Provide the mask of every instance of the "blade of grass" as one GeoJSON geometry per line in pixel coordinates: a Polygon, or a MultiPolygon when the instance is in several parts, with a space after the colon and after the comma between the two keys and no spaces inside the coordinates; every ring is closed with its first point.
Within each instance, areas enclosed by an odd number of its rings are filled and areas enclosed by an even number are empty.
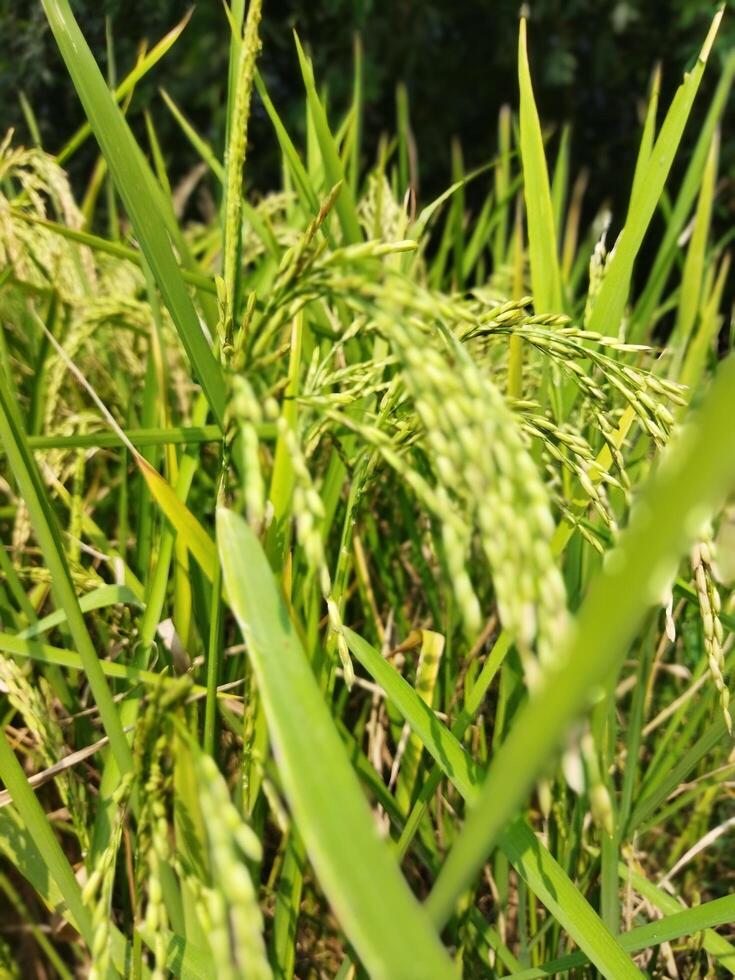
{"type": "MultiPolygon", "coordinates": [[[[642,874],[621,862],[618,869],[621,880],[632,887],[653,906],[667,915],[675,915],[683,910],[688,911],[685,905],[667,892],[650,881],[642,874]]],[[[705,928],[703,932],[702,943],[705,949],[719,960],[721,965],[731,974],[735,975],[735,947],[711,928],[705,928]]]]}
{"type": "MultiPolygon", "coordinates": [[[[181,35],[189,22],[192,11],[189,11],[179,23],[170,31],[139,60],[131,71],[116,88],[114,94],[115,99],[119,104],[134,90],[137,84],[170,50],[181,35]]],[[[56,157],[58,164],[63,166],[68,160],[92,133],[92,128],[90,122],[85,122],[67,142],[56,157]]]]}
{"type": "Polygon", "coordinates": [[[410,117],[408,93],[404,83],[399,83],[396,88],[396,123],[398,134],[398,178],[397,195],[399,199],[403,198],[410,186],[410,117]]]}
{"type": "Polygon", "coordinates": [[[578,248],[579,229],[582,213],[582,205],[589,178],[588,170],[582,170],[575,181],[567,214],[562,250],[561,265],[561,273],[564,285],[569,291],[573,290],[572,274],[575,266],[575,256],[583,254],[583,250],[578,248]]]}
{"type": "Polygon", "coordinates": [[[216,519],[224,583],[245,639],[264,703],[285,791],[311,861],[345,931],[374,977],[452,977],[452,965],[376,832],[375,826],[284,603],[277,591],[268,561],[253,531],[236,514],[220,508],[216,519]]]}
{"type": "Polygon", "coordinates": [[[296,955],[297,931],[301,899],[306,856],[302,842],[292,833],[289,837],[285,851],[282,870],[280,875],[276,894],[271,947],[276,969],[276,974],[279,980],[291,980],[294,974],[296,955]]]}
{"type": "MultiPolygon", "coordinates": [[[[499,837],[499,844],[523,878],[600,970],[607,976],[638,978],[642,977],[580,892],[565,874],[559,865],[522,819],[514,819],[505,826],[499,837]]],[[[386,660],[357,634],[345,627],[345,637],[352,652],[373,679],[377,681],[420,739],[425,748],[470,805],[477,802],[482,780],[481,771],[454,736],[436,717],[432,710],[386,660]]]]}
{"type": "Polygon", "coordinates": [[[558,152],[555,164],[551,187],[551,195],[558,247],[561,246],[564,217],[569,186],[570,153],[571,135],[570,127],[566,124],[562,130],[558,152]]]}
{"type": "Polygon", "coordinates": [[[719,147],[719,134],[716,129],[706,162],[694,219],[694,227],[687,251],[680,287],[679,305],[675,325],[668,343],[673,352],[670,374],[672,378],[678,378],[684,357],[700,308],[705,275],[706,253],[716,184],[719,147]]]}
{"type": "MultiPolygon", "coordinates": [[[[28,659],[38,663],[54,665],[75,671],[84,671],[83,659],[76,652],[42,643],[35,639],[23,639],[16,635],[0,632],[0,651],[18,658],[28,659]]],[[[117,661],[101,660],[100,665],[105,676],[116,679],[125,680],[131,683],[143,683],[155,686],[161,683],[161,674],[121,663],[117,661]]],[[[206,688],[195,685],[191,690],[199,696],[204,695],[206,688]]],[[[168,679],[164,677],[163,682],[168,684],[168,679]]]]}
{"type": "Polygon", "coordinates": [[[307,99],[321,155],[327,186],[332,187],[343,181],[343,185],[335,206],[345,242],[351,244],[362,242],[364,238],[358,218],[351,187],[346,180],[334,137],[329,127],[326,112],[317,92],[311,61],[306,57],[297,35],[294,34],[298,57],[306,91],[307,99]]]}
{"type": "Polygon", "coordinates": [[[656,125],[661,79],[661,67],[657,65],[652,76],[651,87],[642,134],[637,157],[630,197],[628,213],[633,209],[636,198],[643,185],[643,174],[650,161],[655,138],[656,125]]]}
{"type": "Polygon", "coordinates": [[[41,148],[42,144],[37,118],[24,92],[21,89],[18,93],[19,102],[26,124],[34,146],[41,148]]]}
{"type": "Polygon", "coordinates": [[[69,916],[90,950],[93,940],[92,916],[82,901],[81,889],[70,864],[60,845],[36,796],[16,756],[3,733],[0,739],[0,776],[39,854],[40,859],[58,888],[67,907],[69,916]]]}
{"type": "MultiPolygon", "coordinates": [[[[193,445],[222,441],[222,433],[218,425],[159,428],[129,429],[123,430],[125,438],[136,447],[146,447],[166,445],[193,445]]],[[[86,448],[116,448],[127,444],[115,431],[100,431],[67,435],[41,435],[28,437],[29,448],[35,450],[86,448]]],[[[272,439],[275,435],[275,425],[265,424],[257,427],[259,436],[265,440],[272,439]]]]}
{"type": "Polygon", "coordinates": [[[164,194],[169,200],[173,200],[173,194],[167,169],[164,156],[151,114],[147,110],[144,115],[146,127],[146,132],[155,174],[164,194]]]}
{"type": "MultiPolygon", "coordinates": [[[[670,914],[659,920],[635,928],[619,937],[620,944],[627,952],[636,952],[684,937],[696,934],[706,928],[728,924],[733,921],[735,914],[735,896],[727,896],[695,907],[670,914]]],[[[587,959],[583,954],[575,953],[544,964],[539,967],[512,973],[509,980],[538,980],[545,977],[555,977],[575,967],[584,965],[587,959]]]]}
{"type": "Polygon", "coordinates": [[[686,354],[679,378],[680,383],[686,385],[691,391],[695,391],[700,382],[705,368],[708,351],[715,346],[715,341],[721,325],[720,307],[731,264],[731,255],[727,252],[722,260],[711,292],[703,301],[699,316],[699,323],[686,354]]]}
{"type": "Polygon", "coordinates": [[[209,639],[207,653],[207,695],[205,705],[205,715],[202,742],[202,748],[208,755],[215,756],[216,726],[216,692],[221,668],[220,657],[222,646],[222,631],[223,627],[221,585],[221,565],[217,563],[212,584],[212,604],[209,639]]]}
{"type": "Polygon", "coordinates": [[[165,89],[161,89],[160,94],[165,104],[193,147],[201,158],[205,162],[221,184],[225,184],[225,168],[217,158],[211,145],[204,140],[185,116],[165,89]]]}
{"type": "MultiPolygon", "coordinates": [[[[118,604],[127,604],[142,607],[140,599],[127,586],[105,585],[89,592],[79,598],[79,608],[84,613],[104,608],[118,604]]],[[[67,615],[65,609],[59,609],[33,624],[21,632],[17,634],[19,639],[30,639],[42,634],[67,621],[67,615]]]]}
{"type": "Polygon", "coordinates": [[[641,295],[634,308],[629,339],[636,342],[646,335],[652,317],[660,299],[678,252],[677,240],[688,218],[699,189],[702,174],[713,135],[727,102],[735,71],[735,52],[730,52],[725,60],[721,76],[691,157],[671,214],[667,221],[665,232],[641,295]]]}
{"type": "Polygon", "coordinates": [[[210,581],[214,580],[217,567],[217,549],[211,537],[177,494],[175,489],[142,457],[137,454],[136,462],[153,497],[176,531],[179,538],[191,552],[210,581]]]}
{"type": "Polygon", "coordinates": [[[161,212],[152,174],[104,80],[66,0],[43,0],[44,10],[74,84],[139,240],[144,254],[166,303],[188,356],[199,378],[217,422],[224,427],[224,385],[220,368],[211,351],[198,316],[187,290],[167,233],[167,215],[161,212]]]}
{"type": "Polygon", "coordinates": [[[537,312],[557,313],[562,311],[562,292],[553,209],[547,164],[539,119],[534,98],[528,59],[526,18],[522,18],[520,24],[518,59],[520,98],[520,144],[527,218],[532,289],[537,312]]]}
{"type": "Polygon", "coordinates": [[[353,45],[353,91],[351,108],[352,122],[349,163],[348,168],[350,183],[353,195],[357,198],[359,191],[360,163],[361,159],[362,143],[363,94],[364,84],[363,51],[362,39],[359,34],[355,33],[353,45]]]}
{"type": "Polygon", "coordinates": [[[495,231],[493,247],[493,263],[496,270],[505,261],[512,205],[510,196],[511,180],[511,147],[512,117],[510,107],[505,105],[500,108],[498,123],[498,135],[499,161],[495,170],[494,181],[496,202],[501,209],[501,216],[495,231]]]}
{"type": "Polygon", "coordinates": [[[319,213],[319,199],[299,154],[271,100],[260,74],[256,70],[255,79],[255,84],[264,106],[273,126],[286,164],[293,179],[305,213],[310,220],[319,213]]]}
{"type": "MultiPolygon", "coordinates": [[[[428,630],[421,630],[421,644],[416,673],[415,689],[424,702],[431,707],[438,678],[440,663],[446,640],[441,634],[428,630]]],[[[404,812],[408,812],[419,770],[422,748],[422,741],[412,733],[407,740],[401,761],[399,777],[396,786],[396,799],[404,812]]]]}
{"type": "Polygon", "coordinates": [[[640,190],[635,199],[635,207],[631,209],[607,266],[602,284],[594,304],[589,323],[589,329],[607,335],[616,334],[628,300],[634,264],[650,222],[654,214],[679,145],[704,72],[707,61],[719,27],[723,12],[721,8],[714,18],[709,32],[692,71],[686,74],[673,99],[644,169],[640,172],[639,181],[640,190]]]}
{"type": "Polygon", "coordinates": [[[113,753],[123,773],[132,767],[132,756],[108,685],[78,602],[67,563],[58,526],[19,421],[19,413],[4,372],[0,370],[0,440],[4,446],[8,461],[20,489],[48,569],[51,575],[52,590],[58,605],[65,612],[70,632],[80,656],[113,753]]]}
{"type": "Polygon", "coordinates": [[[451,162],[453,183],[458,184],[458,191],[452,196],[450,211],[447,220],[451,227],[453,263],[453,280],[454,288],[461,291],[464,285],[464,280],[465,214],[464,175],[465,171],[461,144],[458,138],[453,138],[451,145],[451,162]]]}

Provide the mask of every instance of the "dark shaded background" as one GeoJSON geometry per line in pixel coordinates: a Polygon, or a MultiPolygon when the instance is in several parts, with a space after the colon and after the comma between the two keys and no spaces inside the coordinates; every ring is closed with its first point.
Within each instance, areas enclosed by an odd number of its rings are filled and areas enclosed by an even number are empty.
{"type": "MultiPolygon", "coordinates": [[[[450,180],[449,146],[452,135],[460,136],[467,166],[479,165],[493,153],[498,109],[505,102],[517,105],[516,65],[519,0],[264,0],[262,71],[276,103],[292,132],[300,133],[304,98],[291,33],[295,26],[313,55],[318,83],[326,85],[335,111],[347,105],[352,83],[353,33],[361,33],[365,50],[366,89],[365,154],[372,159],[380,132],[394,128],[395,83],[407,82],[419,156],[422,197],[440,191],[450,180]]],[[[696,55],[717,4],[705,0],[533,0],[529,32],[533,76],[544,125],[573,122],[573,167],[588,166],[593,174],[594,207],[607,197],[620,208],[627,197],[639,132],[639,112],[655,61],[665,63],[663,98],[667,100],[696,55]]],[[[198,162],[157,94],[163,84],[204,135],[221,147],[224,114],[228,27],[219,0],[200,0],[182,39],[138,90],[129,116],[140,133],[141,108],[151,108],[174,179],[198,162]]],[[[37,113],[45,147],[55,152],[83,118],[81,109],[47,28],[39,0],[0,0],[0,131],[16,125],[21,140],[29,139],[16,94],[22,88],[37,113]]],[[[147,37],[152,44],[182,17],[190,5],[182,0],[71,0],[77,17],[105,71],[105,16],[112,18],[118,77],[132,66],[138,41],[147,37]]],[[[256,98],[248,167],[251,186],[265,190],[278,183],[279,159],[270,127],[256,98]]],[[[707,73],[688,135],[691,141],[717,77],[719,61],[735,42],[735,0],[729,0],[711,71],[707,73]]],[[[732,210],[735,155],[731,108],[725,122],[721,170],[727,183],[720,197],[720,220],[732,210]]],[[[79,180],[91,163],[91,146],[73,164],[79,180]]]]}

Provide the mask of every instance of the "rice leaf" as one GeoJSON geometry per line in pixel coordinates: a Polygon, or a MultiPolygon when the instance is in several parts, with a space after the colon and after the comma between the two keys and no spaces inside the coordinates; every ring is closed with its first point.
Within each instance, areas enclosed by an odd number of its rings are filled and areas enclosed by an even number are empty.
{"type": "Polygon", "coordinates": [[[643,185],[643,175],[650,161],[656,133],[656,119],[657,115],[661,80],[661,69],[658,65],[654,70],[643,129],[637,157],[630,197],[629,214],[633,210],[637,196],[643,185]]]}
{"type": "Polygon", "coordinates": [[[132,766],[132,756],[120,722],[119,716],[76,596],[55,516],[50,506],[34,460],[28,447],[15,402],[4,372],[0,369],[0,437],[11,469],[20,489],[45,561],[51,575],[52,589],[58,605],[65,613],[71,635],[78,651],[113,752],[123,773],[132,766]]]}
{"type": "MultiPolygon", "coordinates": [[[[422,630],[420,651],[416,672],[415,690],[426,704],[431,707],[438,677],[442,654],[444,649],[445,639],[441,634],[428,630],[422,630]]],[[[400,771],[396,787],[396,798],[403,810],[407,811],[418,774],[422,748],[422,744],[419,738],[412,734],[407,738],[400,766],[400,771]]]]}
{"type": "MultiPolygon", "coordinates": [[[[666,917],[678,915],[682,910],[696,912],[696,909],[688,909],[676,898],[649,880],[641,873],[621,862],[618,869],[621,880],[632,887],[654,907],[660,910],[666,917]]],[[[710,927],[715,924],[713,919],[710,926],[704,928],[701,942],[707,951],[717,958],[719,962],[731,975],[735,975],[735,947],[710,927]]]]}
{"type": "Polygon", "coordinates": [[[679,382],[694,391],[701,379],[705,367],[708,351],[714,346],[722,321],[719,311],[721,307],[722,299],[730,268],[731,260],[730,253],[726,253],[722,260],[712,289],[701,304],[699,315],[699,322],[686,353],[679,377],[679,382]]]}
{"type": "Polygon", "coordinates": [[[328,187],[333,187],[343,181],[343,185],[335,207],[346,244],[354,244],[363,241],[364,237],[358,218],[351,187],[348,182],[339,155],[334,137],[330,129],[325,110],[317,93],[313,70],[310,60],[306,57],[297,35],[294,35],[310,113],[313,123],[328,187]]]}
{"type": "MultiPolygon", "coordinates": [[[[735,896],[730,896],[708,902],[694,908],[674,913],[649,924],[636,927],[620,937],[621,946],[629,952],[635,952],[698,933],[706,928],[730,923],[735,913],[735,896]]],[[[519,971],[510,975],[511,980],[536,980],[540,978],[557,976],[563,972],[585,964],[587,958],[580,954],[571,954],[535,968],[519,971]]]]}
{"type": "Polygon", "coordinates": [[[246,642],[264,704],[284,789],[309,857],[344,930],[374,977],[453,977],[452,964],[381,841],[300,642],[277,590],[263,548],[242,518],[222,508],[217,513],[217,530],[224,584],[246,642]]]}
{"type": "MultiPolygon", "coordinates": [[[[85,594],[79,598],[79,608],[84,613],[109,607],[110,605],[125,604],[142,607],[141,599],[127,586],[105,585],[85,594]]],[[[19,639],[30,639],[49,631],[67,621],[67,616],[65,610],[59,609],[39,620],[24,630],[17,634],[19,639]]]]}
{"type": "Polygon", "coordinates": [[[305,213],[310,218],[316,216],[319,211],[319,200],[302,160],[270,98],[262,78],[256,70],[255,77],[255,84],[264,106],[274,128],[285,162],[294,181],[305,213]]]}
{"type": "MultiPolygon", "coordinates": [[[[605,975],[623,978],[639,978],[643,975],[636,969],[585,899],[523,819],[509,821],[500,835],[498,843],[520,874],[558,921],[605,975]]],[[[420,739],[425,748],[470,805],[477,803],[482,781],[481,773],[452,733],[446,729],[406,681],[375,650],[353,631],[345,628],[345,636],[352,652],[371,676],[378,682],[420,739]]]]}
{"type": "Polygon", "coordinates": [[[727,103],[735,71],[735,51],[726,57],[718,84],[689,162],[673,208],[667,219],[666,228],[654,261],[633,311],[630,334],[630,339],[635,343],[647,335],[651,319],[659,302],[678,252],[677,241],[685,225],[698,192],[705,164],[715,130],[727,103]]]}
{"type": "Polygon", "coordinates": [[[48,873],[55,884],[68,910],[68,914],[73,924],[79,931],[87,945],[91,947],[93,936],[92,919],[82,900],[81,890],[69,861],[51,827],[34,791],[31,786],[4,733],[0,737],[0,777],[9,793],[38,854],[37,863],[48,873]]]}
{"type": "Polygon", "coordinates": [[[167,218],[160,208],[152,174],[104,80],[66,0],[43,0],[44,11],[95,135],[99,143],[151,270],[167,305],[192,365],[198,376],[217,422],[224,427],[224,388],[220,368],[211,351],[198,316],[187,290],[166,231],[167,218]]]}
{"type": "Polygon", "coordinates": [[[537,311],[550,313],[562,311],[562,293],[554,215],[548,171],[541,128],[533,92],[528,59],[526,18],[521,18],[519,35],[518,64],[520,95],[520,143],[524,182],[524,194],[527,218],[532,289],[537,311]]]}
{"type": "Polygon", "coordinates": [[[679,303],[675,325],[670,340],[671,345],[674,349],[671,370],[671,376],[677,377],[699,312],[704,285],[705,262],[715,190],[719,145],[719,137],[717,131],[712,142],[703,174],[701,187],[694,218],[694,227],[687,251],[681,283],[679,303]]]}
{"type": "MultiPolygon", "coordinates": [[[[184,31],[191,17],[190,10],[176,26],[139,59],[134,67],[113,92],[116,102],[121,103],[132,93],[139,81],[143,79],[149,72],[170,50],[184,31]]],[[[67,142],[57,155],[57,162],[63,165],[76,151],[92,133],[92,128],[90,122],[86,120],[67,142]]]]}
{"type": "Polygon", "coordinates": [[[153,497],[176,531],[179,538],[191,552],[210,581],[214,579],[217,563],[216,547],[212,539],[177,494],[175,489],[142,457],[138,456],[136,462],[153,497]]]}
{"type": "Polygon", "coordinates": [[[590,330],[609,335],[616,335],[628,300],[634,264],[645,235],[658,203],[688,120],[723,13],[721,8],[714,17],[710,30],[694,67],[684,78],[673,99],[650,154],[647,164],[641,171],[638,180],[639,191],[607,265],[602,285],[593,306],[588,326],[590,330]]]}

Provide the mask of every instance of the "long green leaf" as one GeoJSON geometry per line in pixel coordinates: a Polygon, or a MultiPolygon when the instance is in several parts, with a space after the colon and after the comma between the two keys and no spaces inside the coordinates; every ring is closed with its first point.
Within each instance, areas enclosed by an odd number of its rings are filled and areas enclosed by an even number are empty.
{"type": "MultiPolygon", "coordinates": [[[[132,590],[125,586],[105,585],[93,590],[79,598],[79,607],[84,613],[118,604],[125,604],[142,607],[142,603],[132,590]]],[[[67,621],[66,611],[59,609],[39,620],[18,634],[19,639],[29,639],[40,635],[67,621]]]]}
{"type": "Polygon", "coordinates": [[[92,917],[82,900],[81,890],[68,859],[61,847],[37,798],[15,754],[8,743],[3,732],[0,736],[0,777],[9,793],[26,829],[38,852],[42,866],[47,869],[66,905],[72,922],[90,948],[93,940],[92,917]]]}
{"type": "Polygon", "coordinates": [[[631,209],[607,266],[600,291],[594,304],[588,328],[606,335],[616,334],[627,303],[635,261],[658,203],[681,140],[722,16],[721,9],[715,17],[694,68],[685,77],[675,95],[645,167],[640,173],[636,184],[635,207],[631,209]]]}
{"type": "MultiPolygon", "coordinates": [[[[523,819],[509,821],[499,837],[499,844],[529,886],[601,971],[621,979],[642,977],[581,893],[523,819]]],[[[420,739],[425,748],[470,805],[477,801],[481,780],[478,768],[455,737],[436,717],[430,708],[386,660],[363,639],[345,627],[345,635],[350,649],[372,678],[377,681],[420,739]]]]}
{"type": "Polygon", "coordinates": [[[220,368],[211,351],[174,254],[167,232],[167,216],[162,211],[149,168],[104,80],[66,0],[42,0],[45,12],[61,53],[134,228],[144,254],[166,303],[191,363],[199,378],[217,422],[224,427],[225,388],[220,368]]]}
{"type": "MultiPolygon", "coordinates": [[[[84,671],[82,659],[76,652],[42,643],[36,639],[25,639],[16,635],[0,632],[0,652],[21,658],[44,664],[51,664],[75,671],[84,671]]],[[[143,683],[155,686],[161,683],[161,674],[151,671],[127,665],[118,661],[104,660],[99,662],[105,676],[127,681],[131,683],[143,683]]],[[[204,687],[194,685],[192,691],[201,697],[206,691],[204,687]]],[[[164,683],[169,683],[168,679],[164,678],[164,683]]]]}
{"type": "Polygon", "coordinates": [[[70,632],[79,654],[113,752],[123,773],[132,766],[132,756],[113,699],[84,619],[73,585],[55,516],[49,504],[41,479],[27,443],[19,418],[19,414],[4,371],[0,370],[0,440],[4,446],[8,461],[29,512],[34,531],[51,577],[52,589],[57,604],[66,614],[70,632]]]}
{"type": "MultiPolygon", "coordinates": [[[[695,934],[706,928],[731,923],[735,918],[735,896],[729,896],[668,915],[661,919],[635,928],[619,937],[620,945],[629,952],[635,952],[683,937],[695,934]]],[[[585,955],[575,953],[531,969],[521,971],[511,974],[510,980],[538,980],[545,977],[557,977],[561,973],[586,963],[585,955]]]]}
{"type": "Polygon", "coordinates": [[[682,384],[694,391],[701,379],[706,365],[708,351],[714,347],[721,323],[720,306],[730,267],[730,256],[728,252],[722,259],[712,290],[702,301],[699,316],[699,322],[688,348],[678,380],[682,384]]]}
{"type": "MultiPolygon", "coordinates": [[[[676,915],[682,911],[689,911],[679,900],[649,880],[641,873],[620,862],[618,868],[619,876],[622,882],[631,887],[646,899],[648,903],[668,916],[676,915]]],[[[702,937],[702,944],[707,951],[717,958],[721,966],[735,976],[735,947],[711,928],[715,921],[705,928],[702,937]]],[[[732,916],[730,921],[735,921],[735,916],[732,916]]]]}
{"type": "Polygon", "coordinates": [[[136,462],[154,499],[176,531],[179,538],[191,552],[211,582],[214,578],[217,561],[215,544],[204,528],[177,494],[175,489],[141,456],[136,456],[136,462]]]}
{"type": "Polygon", "coordinates": [[[241,517],[222,508],[217,514],[217,531],[224,582],[246,642],[264,704],[284,790],[315,871],[347,935],[363,959],[372,976],[389,978],[450,977],[454,974],[447,955],[379,837],[356,778],[283,601],[276,588],[271,569],[258,539],[241,517]]]}
{"type": "MultiPolygon", "coordinates": [[[[114,95],[116,102],[122,103],[126,96],[133,92],[138,82],[165,56],[181,35],[189,22],[191,15],[191,11],[186,14],[184,18],[138,61],[134,67],[115,90],[114,95]]],[[[91,134],[92,130],[89,122],[84,122],[67,142],[57,156],[57,161],[61,166],[69,159],[91,134]]]]}
{"type": "Polygon", "coordinates": [[[643,184],[643,175],[650,159],[655,137],[656,120],[660,90],[661,74],[660,66],[657,66],[653,74],[649,98],[634,174],[630,197],[628,213],[634,208],[637,195],[643,184]]]}
{"type": "Polygon", "coordinates": [[[716,130],[710,149],[704,171],[694,219],[694,226],[688,248],[681,282],[679,304],[675,325],[669,343],[673,351],[671,375],[677,378],[700,308],[705,279],[706,252],[716,185],[719,144],[719,134],[716,130]]]}
{"type": "Polygon", "coordinates": [[[363,241],[364,237],[358,218],[351,187],[347,181],[334,138],[330,129],[325,110],[318,96],[312,65],[306,56],[296,35],[295,36],[298,56],[306,90],[307,100],[315,130],[326,178],[327,187],[332,187],[343,181],[343,185],[335,206],[346,244],[353,244],[363,241]]]}
{"type": "Polygon", "coordinates": [[[528,230],[532,290],[537,312],[559,313],[562,308],[562,290],[557,248],[557,239],[548,170],[540,124],[533,93],[528,59],[526,21],[523,17],[520,23],[518,58],[520,97],[520,140],[528,230]]]}
{"type": "MultiPolygon", "coordinates": [[[[136,447],[145,447],[165,445],[186,445],[221,441],[222,433],[217,425],[209,426],[132,429],[124,430],[125,437],[136,447]]],[[[123,447],[127,444],[114,430],[105,431],[78,433],[67,435],[54,434],[50,435],[28,436],[29,447],[35,450],[84,448],[123,447]]]]}
{"type": "MultiPolygon", "coordinates": [[[[431,707],[437,682],[442,655],[446,639],[441,634],[428,630],[422,630],[420,652],[416,670],[416,679],[415,688],[417,693],[426,704],[431,707]]],[[[400,765],[400,771],[396,788],[396,797],[404,813],[409,810],[414,787],[418,774],[422,748],[421,740],[413,733],[407,740],[400,765]]]]}
{"type": "Polygon", "coordinates": [[[264,106],[274,128],[283,156],[284,160],[293,179],[305,213],[310,219],[319,213],[319,200],[302,160],[285,127],[268,93],[262,78],[256,70],[255,79],[255,84],[264,106]]]}
{"type": "Polygon", "coordinates": [[[725,61],[722,73],[688,165],[673,209],[668,218],[665,232],[641,295],[634,308],[630,334],[630,339],[635,342],[646,336],[651,318],[659,302],[671,269],[678,253],[677,240],[689,216],[692,205],[697,195],[713,134],[726,105],[735,72],[735,51],[731,51],[725,61]]]}

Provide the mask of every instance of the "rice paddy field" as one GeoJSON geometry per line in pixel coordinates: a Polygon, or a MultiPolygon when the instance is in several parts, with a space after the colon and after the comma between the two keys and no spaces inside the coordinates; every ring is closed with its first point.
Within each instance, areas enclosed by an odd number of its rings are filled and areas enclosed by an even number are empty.
{"type": "Polygon", "coordinates": [[[494,156],[470,173],[455,142],[451,185],[435,200],[421,200],[406,89],[378,146],[363,139],[364,79],[358,42],[349,111],[333,111],[297,35],[292,55],[303,76],[304,140],[289,132],[259,73],[261,0],[231,0],[226,147],[211,146],[165,93],[135,138],[125,116],[136,86],[155,66],[164,80],[187,20],[151,42],[115,87],[99,70],[68,0],[40,0],[87,121],[55,155],[8,132],[0,146],[0,978],[385,978],[719,978],[735,974],[735,754],[730,696],[735,618],[735,368],[729,288],[732,234],[716,226],[720,126],[735,75],[735,51],[714,62],[721,9],[692,64],[653,67],[641,121],[626,213],[609,214],[591,173],[572,172],[572,128],[548,130],[536,109],[525,19],[519,20],[517,103],[500,111],[494,156]],[[258,102],[283,160],[281,181],[266,195],[250,192],[248,118],[258,102]],[[155,119],[172,113],[200,164],[173,186],[155,119]],[[80,188],[66,174],[81,146],[97,155],[80,188]],[[661,77],[682,77],[671,100],[660,97],[661,77]]]}

